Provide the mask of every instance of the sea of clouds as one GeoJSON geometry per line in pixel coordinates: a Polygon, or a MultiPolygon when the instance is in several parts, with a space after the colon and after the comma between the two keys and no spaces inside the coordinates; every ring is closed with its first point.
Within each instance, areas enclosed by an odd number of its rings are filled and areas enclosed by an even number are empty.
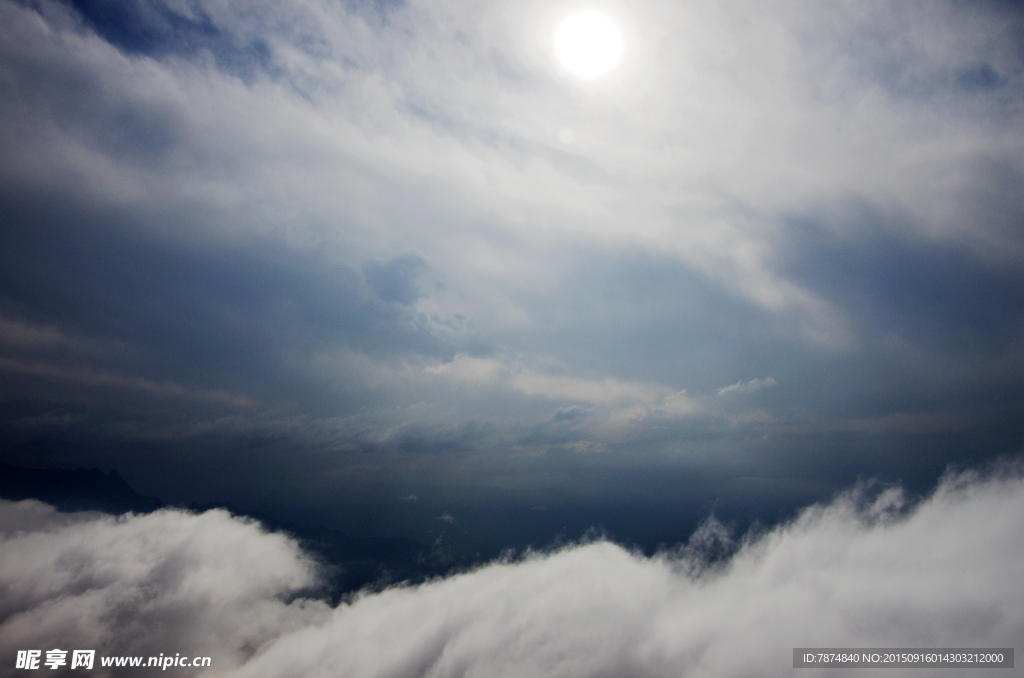
{"type": "MultiPolygon", "coordinates": [[[[601,540],[499,561],[433,582],[361,594],[333,608],[316,598],[320,566],[288,536],[266,532],[258,523],[217,510],[199,514],[175,510],[117,517],[94,513],[64,514],[36,501],[0,502],[0,676],[30,675],[13,668],[17,649],[97,649],[97,655],[210,655],[213,663],[203,676],[534,677],[848,675],[849,670],[792,669],[793,647],[1021,647],[1024,633],[1024,558],[1024,474],[1019,463],[988,471],[949,473],[928,498],[910,503],[899,488],[852,489],[827,504],[809,507],[791,522],[734,541],[729,559],[702,560],[709,544],[721,551],[725,537],[712,521],[686,546],[649,558],[601,540]]],[[[153,675],[158,669],[104,669],[97,664],[89,676],[153,675]]],[[[963,675],[963,670],[931,669],[929,677],[963,675]]],[[[985,676],[1012,675],[1013,670],[991,669],[985,676]]],[[[170,668],[164,675],[189,675],[192,670],[170,668]]]]}

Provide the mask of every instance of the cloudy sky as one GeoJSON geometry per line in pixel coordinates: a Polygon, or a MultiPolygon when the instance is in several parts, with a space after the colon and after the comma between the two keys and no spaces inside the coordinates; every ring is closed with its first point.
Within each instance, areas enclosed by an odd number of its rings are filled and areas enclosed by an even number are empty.
{"type": "Polygon", "coordinates": [[[260,0],[0,0],[0,461],[28,466],[116,468],[137,490],[173,502],[222,501],[371,534],[488,533],[494,546],[577,536],[592,524],[636,542],[684,539],[705,514],[771,520],[869,476],[927,490],[946,468],[1020,453],[1024,432],[1024,13],[1016,3],[666,1],[260,0]],[[622,33],[622,60],[602,78],[581,79],[556,58],[555,33],[561,19],[585,6],[602,10],[622,33]]]}

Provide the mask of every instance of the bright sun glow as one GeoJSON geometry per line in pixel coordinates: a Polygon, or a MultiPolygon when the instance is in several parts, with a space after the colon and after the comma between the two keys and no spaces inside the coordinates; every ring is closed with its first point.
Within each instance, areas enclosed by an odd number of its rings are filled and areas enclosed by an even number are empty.
{"type": "Polygon", "coordinates": [[[555,48],[558,59],[565,68],[578,77],[589,80],[602,76],[612,69],[620,60],[623,50],[623,40],[620,32],[614,23],[602,13],[592,10],[583,10],[570,15],[561,21],[557,29],[555,37],[555,48]]]}

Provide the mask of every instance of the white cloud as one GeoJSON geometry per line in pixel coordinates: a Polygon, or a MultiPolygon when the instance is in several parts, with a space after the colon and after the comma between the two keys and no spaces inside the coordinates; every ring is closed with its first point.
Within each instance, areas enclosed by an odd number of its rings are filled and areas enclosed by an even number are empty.
{"type": "MultiPolygon", "coordinates": [[[[320,604],[280,601],[280,596],[312,582],[309,564],[290,541],[217,511],[196,516],[170,511],[135,517],[62,516],[34,502],[0,503],[0,525],[7,525],[0,555],[0,581],[3,587],[3,657],[24,647],[79,646],[128,653],[186,652],[213,656],[213,667],[201,675],[270,678],[277,676],[451,677],[722,676],[846,675],[841,672],[792,670],[791,649],[797,646],[901,647],[1019,646],[1024,634],[1024,564],[1019,556],[1019,536],[1024,530],[1024,482],[1019,465],[984,478],[972,473],[947,476],[932,497],[909,509],[900,491],[849,492],[830,504],[808,508],[794,522],[743,542],[729,561],[702,568],[694,553],[727,540],[718,524],[710,524],[674,555],[645,558],[603,541],[484,566],[475,571],[418,586],[364,595],[329,612],[320,604]]],[[[930,670],[935,677],[962,675],[962,671],[930,670]]]]}
{"type": "Polygon", "coordinates": [[[288,629],[306,627],[324,618],[326,605],[302,599],[287,603],[283,599],[317,583],[315,566],[288,537],[264,532],[256,523],[232,518],[222,510],[196,515],[170,510],[120,518],[92,513],[62,514],[32,500],[18,503],[0,501],[0,524],[4,531],[0,545],[0,651],[5,660],[0,675],[10,675],[16,649],[96,649],[99,654],[186,654],[215,656],[220,671],[239,664],[268,640],[288,629]]]}
{"type": "Polygon", "coordinates": [[[775,386],[777,382],[772,376],[764,378],[758,378],[752,379],[746,382],[741,381],[734,384],[716,389],[716,393],[720,396],[735,393],[747,393],[775,386]]]}
{"type": "Polygon", "coordinates": [[[595,407],[588,417],[599,435],[617,437],[629,428],[642,422],[690,417],[704,411],[700,404],[688,395],[686,391],[655,383],[621,380],[613,378],[587,378],[532,369],[518,364],[513,360],[501,360],[490,358],[476,358],[460,354],[449,362],[424,368],[425,373],[442,377],[450,383],[467,386],[477,391],[503,391],[530,398],[554,401],[569,401],[595,407]]]}
{"type": "Polygon", "coordinates": [[[587,379],[523,371],[516,374],[511,381],[512,387],[528,395],[536,395],[551,399],[563,399],[594,403],[639,402],[657,402],[670,396],[675,391],[665,387],[633,382],[625,382],[614,379],[587,379]]]}
{"type": "Polygon", "coordinates": [[[535,396],[553,400],[567,400],[597,404],[642,404],[647,405],[677,401],[685,395],[670,387],[656,384],[623,381],[612,378],[590,379],[537,371],[508,362],[490,358],[476,358],[461,354],[449,362],[423,368],[429,374],[439,375],[458,383],[493,386],[498,385],[529,396],[535,396]]]}
{"type": "Polygon", "coordinates": [[[0,534],[5,538],[13,536],[20,532],[40,532],[51,531],[67,525],[73,525],[101,518],[102,514],[94,512],[61,513],[49,505],[33,500],[14,502],[0,500],[0,534]]]}

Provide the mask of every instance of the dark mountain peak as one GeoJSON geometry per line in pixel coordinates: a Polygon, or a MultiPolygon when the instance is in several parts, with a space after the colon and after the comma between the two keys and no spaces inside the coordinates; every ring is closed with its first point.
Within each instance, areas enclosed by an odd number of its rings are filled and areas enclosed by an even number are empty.
{"type": "Polygon", "coordinates": [[[137,494],[115,470],[105,473],[98,468],[69,470],[52,468],[46,469],[34,469],[0,463],[0,498],[16,501],[27,499],[36,499],[53,505],[63,511],[94,510],[117,514],[132,511],[142,513],[162,508],[164,504],[159,499],[137,494]]]}

